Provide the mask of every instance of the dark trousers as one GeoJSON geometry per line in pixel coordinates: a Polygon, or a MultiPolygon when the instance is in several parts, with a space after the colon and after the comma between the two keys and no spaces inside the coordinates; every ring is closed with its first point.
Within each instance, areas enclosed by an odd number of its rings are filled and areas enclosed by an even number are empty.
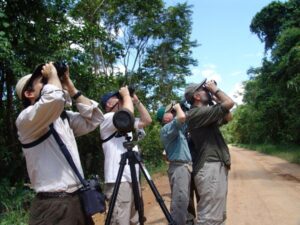
{"type": "Polygon", "coordinates": [[[86,218],[84,214],[78,194],[64,197],[50,198],[43,198],[35,197],[33,201],[31,206],[30,211],[29,225],[88,225],[91,223],[86,218]]]}

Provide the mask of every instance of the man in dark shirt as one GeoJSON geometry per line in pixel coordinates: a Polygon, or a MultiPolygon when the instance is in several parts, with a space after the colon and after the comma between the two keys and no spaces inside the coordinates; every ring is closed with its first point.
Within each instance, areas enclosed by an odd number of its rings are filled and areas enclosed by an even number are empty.
{"type": "Polygon", "coordinates": [[[229,111],[234,105],[233,100],[227,95],[219,89],[214,81],[202,82],[199,84],[190,84],[185,91],[185,99],[191,104],[191,108],[187,114],[187,124],[195,149],[195,153],[193,157],[193,170],[195,186],[200,197],[197,206],[197,225],[220,225],[226,220],[226,204],[228,180],[227,181],[228,171],[230,167],[230,156],[228,148],[218,127],[231,119],[231,115],[229,111]],[[214,105],[210,104],[212,97],[218,103],[214,105]]]}

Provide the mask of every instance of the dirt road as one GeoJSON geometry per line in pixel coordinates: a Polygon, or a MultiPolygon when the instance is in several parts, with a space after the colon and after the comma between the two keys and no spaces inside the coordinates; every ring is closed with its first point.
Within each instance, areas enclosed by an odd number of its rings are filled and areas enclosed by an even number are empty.
{"type": "MultiPolygon", "coordinates": [[[[278,158],[264,155],[253,151],[249,151],[234,147],[230,147],[232,159],[232,168],[229,175],[229,187],[227,208],[228,210],[228,217],[226,225],[300,225],[300,166],[292,164],[278,158]]],[[[148,185],[146,183],[143,193],[145,205],[145,211],[147,219],[146,224],[160,225],[167,224],[166,220],[148,185]]],[[[170,203],[170,191],[167,177],[163,175],[152,177],[168,208],[170,203]]]]}

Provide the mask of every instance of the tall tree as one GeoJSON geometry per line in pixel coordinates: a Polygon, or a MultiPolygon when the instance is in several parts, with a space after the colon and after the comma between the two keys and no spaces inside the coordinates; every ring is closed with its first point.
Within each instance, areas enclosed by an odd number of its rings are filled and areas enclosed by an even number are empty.
{"type": "MultiPolygon", "coordinates": [[[[191,56],[191,49],[198,44],[190,40],[191,28],[191,7],[186,4],[180,4],[167,8],[162,0],[149,1],[135,0],[124,1],[120,0],[105,1],[101,0],[53,0],[49,1],[35,0],[20,1],[16,0],[1,0],[0,5],[0,89],[1,123],[0,176],[5,175],[15,180],[24,175],[18,172],[22,166],[20,146],[18,142],[14,122],[21,109],[19,102],[16,97],[14,87],[18,78],[33,71],[35,66],[46,61],[54,61],[66,59],[70,66],[72,79],[77,87],[90,97],[97,100],[101,94],[109,90],[117,90],[121,84],[134,84],[139,95],[149,108],[155,109],[159,101],[167,102],[176,97],[176,89],[184,85],[184,77],[190,74],[190,65],[196,65],[196,61],[191,56]],[[15,168],[11,169],[12,164],[15,168]]],[[[83,163],[88,172],[100,165],[101,157],[100,153],[99,135],[97,131],[91,135],[79,139],[83,163]],[[93,163],[94,158],[99,162],[93,163]]]]}
{"type": "Polygon", "coordinates": [[[64,52],[60,51],[66,47],[66,43],[63,38],[66,34],[65,25],[69,22],[66,20],[64,8],[69,4],[69,1],[53,1],[49,2],[41,1],[30,1],[32,0],[22,1],[11,0],[9,1],[0,1],[0,45],[1,49],[0,54],[0,72],[1,78],[0,83],[1,97],[0,101],[1,109],[1,151],[0,176],[5,175],[17,180],[25,173],[21,171],[16,172],[23,163],[19,144],[17,140],[16,129],[14,124],[16,117],[20,110],[20,105],[17,101],[14,88],[17,80],[22,76],[32,71],[37,64],[44,62],[50,59],[56,58],[64,52]]]}
{"type": "Polygon", "coordinates": [[[196,65],[196,61],[191,57],[191,49],[197,45],[196,41],[190,41],[191,27],[191,7],[186,4],[180,4],[167,8],[161,0],[149,1],[127,1],[125,5],[122,0],[104,1],[95,1],[83,0],[78,3],[72,12],[73,17],[78,21],[85,21],[83,30],[86,33],[85,29],[93,30],[89,43],[93,43],[93,52],[89,52],[94,60],[94,70],[106,75],[106,76],[115,75],[121,76],[120,83],[134,84],[145,95],[153,98],[147,98],[149,104],[156,105],[153,101],[164,98],[168,101],[176,96],[175,89],[184,85],[184,77],[191,74],[189,66],[196,65]]]}
{"type": "Polygon", "coordinates": [[[250,81],[246,82],[244,99],[245,103],[242,110],[237,111],[238,118],[245,118],[246,114],[249,119],[243,121],[243,126],[250,128],[246,130],[241,127],[236,129],[235,133],[244,133],[238,136],[245,136],[245,131],[251,136],[256,138],[248,138],[245,142],[249,142],[250,139],[255,142],[273,142],[277,143],[282,142],[295,143],[300,144],[300,138],[299,132],[300,128],[300,121],[299,117],[300,111],[300,46],[300,1],[296,0],[290,0],[285,2],[273,2],[265,7],[255,15],[250,26],[251,31],[255,33],[265,44],[266,54],[261,67],[249,70],[250,81]],[[250,125],[254,123],[259,124],[256,126],[250,125]]]}

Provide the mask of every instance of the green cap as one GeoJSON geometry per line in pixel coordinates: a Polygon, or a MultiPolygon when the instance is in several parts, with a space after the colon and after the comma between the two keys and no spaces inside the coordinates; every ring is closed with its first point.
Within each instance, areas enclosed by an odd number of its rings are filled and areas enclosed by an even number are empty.
{"type": "Polygon", "coordinates": [[[160,122],[162,122],[163,117],[165,113],[165,106],[164,108],[163,106],[159,108],[156,114],[156,119],[160,122]]]}

